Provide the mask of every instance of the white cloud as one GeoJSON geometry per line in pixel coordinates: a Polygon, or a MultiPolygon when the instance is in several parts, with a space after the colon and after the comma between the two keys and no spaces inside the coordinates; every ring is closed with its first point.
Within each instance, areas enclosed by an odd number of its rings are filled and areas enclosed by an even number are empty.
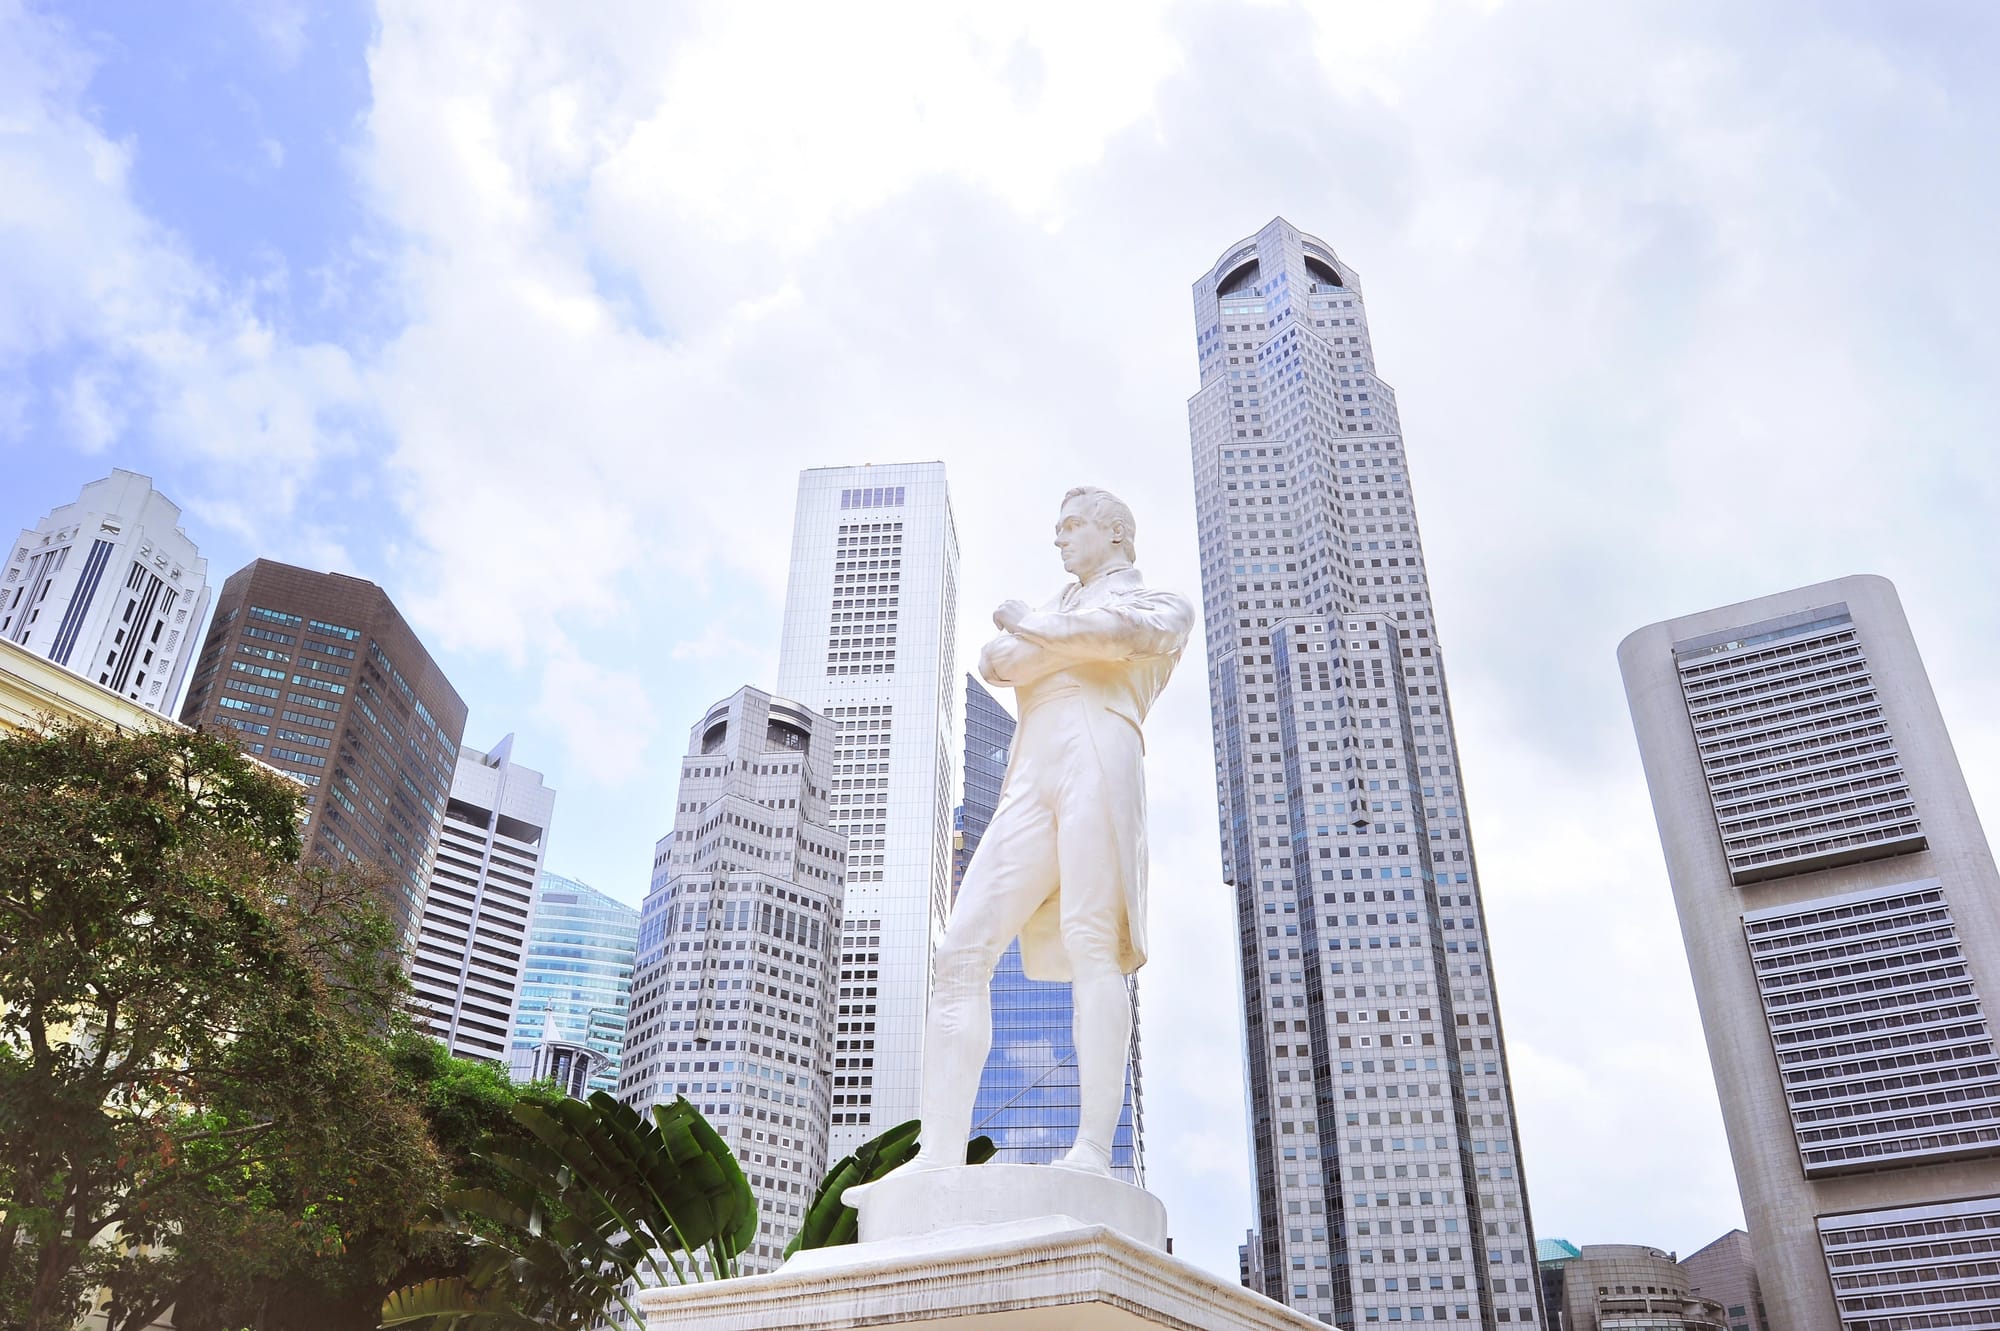
{"type": "Polygon", "coordinates": [[[214,475],[222,487],[285,501],[343,434],[332,418],[362,410],[349,352],[334,345],[299,345],[271,329],[252,307],[254,291],[233,289],[142,210],[133,197],[131,174],[137,146],[109,139],[80,109],[91,65],[64,29],[16,11],[0,13],[0,208],[0,376],[14,396],[46,395],[65,444],[92,453],[145,436],[167,451],[228,464],[214,475]],[[76,366],[51,384],[26,377],[67,361],[76,366]]]}
{"type": "Polygon", "coordinates": [[[704,5],[694,29],[659,67],[660,101],[598,173],[613,212],[627,219],[663,214],[795,254],[809,247],[830,225],[879,206],[927,175],[962,180],[1025,216],[1054,217],[1063,179],[1096,159],[1108,137],[1147,114],[1155,87],[1183,58],[1162,23],[1168,7],[1158,4],[944,6],[916,1],[856,11],[805,5],[774,13],[732,5],[704,5]]]}
{"type": "MultiPolygon", "coordinates": [[[[434,7],[390,12],[370,59],[376,83],[366,167],[381,212],[405,234],[399,270],[413,317],[377,365],[376,392],[395,436],[405,504],[440,560],[436,597],[421,612],[455,640],[518,654],[570,611],[601,615],[616,602],[620,578],[661,564],[698,579],[719,562],[777,583],[783,541],[746,548],[735,536],[734,514],[772,506],[771,483],[818,459],[878,452],[886,446],[865,424],[876,386],[840,382],[867,336],[849,320],[876,274],[840,269],[821,282],[810,246],[846,218],[941,180],[964,182],[1027,214],[1042,215],[1058,184],[1146,110],[1153,87],[1178,58],[1150,10],[1095,13],[1039,30],[988,9],[915,6],[874,26],[800,6],[774,44],[766,15],[713,5],[680,29],[631,14],[570,25],[535,7],[482,8],[475,23],[434,7]],[[453,505],[484,514],[529,506],[565,538],[571,556],[553,566],[539,550],[484,547],[485,518],[444,516],[453,505]],[[495,561],[525,594],[495,608],[464,595],[458,579],[491,577],[495,561]]],[[[881,263],[908,261],[901,244],[883,247],[881,263]]],[[[954,451],[928,440],[917,453],[954,451]]]]}
{"type": "Polygon", "coordinates": [[[72,375],[68,384],[58,394],[60,417],[69,428],[76,447],[87,453],[99,453],[124,431],[125,417],[114,392],[108,390],[101,372],[84,367],[72,375]]]}
{"type": "MultiPolygon", "coordinates": [[[[614,788],[629,781],[642,770],[645,752],[656,730],[655,713],[640,676],[636,672],[610,669],[561,653],[546,662],[541,673],[541,695],[532,712],[544,733],[557,737],[565,747],[566,773],[583,776],[600,788],[614,788]]],[[[586,791],[574,791],[571,801],[588,800],[586,791]]]]}

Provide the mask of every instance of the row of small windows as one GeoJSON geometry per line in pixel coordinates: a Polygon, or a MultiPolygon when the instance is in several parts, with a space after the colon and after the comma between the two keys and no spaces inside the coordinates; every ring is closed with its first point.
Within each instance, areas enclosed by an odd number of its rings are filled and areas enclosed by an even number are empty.
{"type": "Polygon", "coordinates": [[[885,507],[902,507],[905,502],[906,486],[868,487],[844,489],[840,492],[840,508],[844,510],[862,508],[885,507]]]}

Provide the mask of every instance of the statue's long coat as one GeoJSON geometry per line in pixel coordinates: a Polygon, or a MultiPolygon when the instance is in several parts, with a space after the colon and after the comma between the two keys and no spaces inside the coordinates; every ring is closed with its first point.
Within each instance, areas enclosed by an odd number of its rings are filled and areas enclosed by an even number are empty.
{"type": "MultiPolygon", "coordinates": [[[[1075,737],[1045,735],[1049,725],[1082,723],[1099,760],[1130,770],[1104,771],[1100,798],[1086,807],[1061,807],[1057,822],[1058,839],[1083,838],[1092,844],[1092,858],[1109,865],[1123,885],[1123,918],[1119,922],[1119,963],[1128,975],[1146,960],[1146,807],[1141,742],[1109,743],[1105,727],[1129,727],[1136,733],[1180,658],[1194,621],[1193,607],[1178,594],[1144,588],[1138,571],[1129,566],[1100,575],[1088,584],[1075,584],[984,648],[980,673],[991,685],[1016,688],[1021,721],[992,829],[975,852],[975,869],[981,857],[1008,855],[1003,818],[1024,744],[1057,742],[1075,737]],[[1081,693],[1084,707],[1058,709],[1048,704],[1081,693]]],[[[1072,978],[1061,930],[1059,881],[1021,931],[1023,970],[1032,979],[1061,981],[1072,978]]],[[[967,888],[977,882],[969,871],[967,888]]]]}

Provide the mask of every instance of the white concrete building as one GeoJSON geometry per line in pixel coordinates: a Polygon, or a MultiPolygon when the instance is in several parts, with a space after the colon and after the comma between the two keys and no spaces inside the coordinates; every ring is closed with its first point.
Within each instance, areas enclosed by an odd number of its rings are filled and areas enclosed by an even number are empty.
{"type": "Polygon", "coordinates": [[[15,540],[0,576],[0,638],[40,655],[163,716],[173,717],[209,602],[206,562],[180,527],[181,509],[153,488],[150,477],[116,469],[108,478],[86,484],[76,502],[58,507],[15,540]]]}
{"type": "Polygon", "coordinates": [[[1857,575],[1653,624],[1628,636],[1618,653],[1705,1029],[1762,1294],[1773,1328],[2000,1327],[2000,1065],[1983,999],[2000,987],[2000,879],[1894,586],[1882,578],[1857,575]]]}
{"type": "Polygon", "coordinates": [[[1359,278],[1326,244],[1279,219],[1232,247],[1193,287],[1200,386],[1189,405],[1224,876],[1236,896],[1257,1229],[1241,1264],[1267,1294],[1326,1324],[1453,1320],[1487,1327],[1539,1320],[1541,1299],[1513,1099],[1451,709],[1394,391],[1378,375],[1359,278]]]}
{"type": "Polygon", "coordinates": [[[520,996],[529,920],[546,850],[556,792],[545,784],[542,774],[512,762],[513,735],[508,735],[489,753],[461,747],[419,927],[412,977],[432,1034],[458,1056],[507,1063],[514,1008],[520,996]]]}
{"type": "Polygon", "coordinates": [[[840,1010],[833,1038],[832,1157],[917,1114],[922,1035],[933,953],[948,913],[952,877],[953,811],[959,795],[956,640],[958,546],[943,466],[935,462],[807,470],[799,485],[777,692],[822,712],[835,728],[830,824],[849,838],[840,1010]]]}
{"type": "Polygon", "coordinates": [[[835,1023],[846,837],[829,826],[828,773],[835,765],[834,727],[809,709],[748,687],[710,708],[693,730],[682,766],[673,830],[657,844],[652,885],[643,907],[617,1095],[641,1110],[685,1095],[731,1144],[760,1200],[760,1236],[741,1260],[746,1273],[775,1269],[828,1165],[829,1069],[826,1053],[835,1023]]]}

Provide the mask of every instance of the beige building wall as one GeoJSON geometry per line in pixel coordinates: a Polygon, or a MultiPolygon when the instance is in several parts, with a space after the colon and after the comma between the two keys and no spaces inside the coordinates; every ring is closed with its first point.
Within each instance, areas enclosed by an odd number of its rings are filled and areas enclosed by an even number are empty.
{"type": "Polygon", "coordinates": [[[1618,654],[1686,946],[1766,1307],[1774,1331],[1916,1325],[2000,1326],[2000,1282],[1939,1260],[1994,1254],[2000,1240],[2000,1092],[1985,1007],[2000,985],[2000,879],[1894,586],[1880,577],[1856,575],[1647,626],[1623,641],[1618,654]],[[1786,641],[1845,615],[1866,665],[1862,677],[1839,680],[1841,703],[1801,665],[1789,723],[1775,704],[1741,722],[1777,733],[1858,703],[1885,726],[1893,762],[1810,773],[1811,746],[1772,767],[1763,819],[1772,825],[1796,816],[1801,800],[1847,799],[1849,830],[1826,824],[1819,847],[1792,862],[1749,865],[1745,840],[1733,875],[1695,728],[1682,680],[1693,653],[1716,663],[1786,641]],[[1751,948],[1828,901],[1824,924],[1789,935],[1798,950],[1761,985],[1751,948]],[[1849,981],[1828,980],[1815,1009],[1779,1009],[1818,966],[1847,966],[1849,981]],[[1910,885],[1901,898],[1936,900],[1884,933],[1876,924],[1898,885],[1910,885]],[[1799,1061],[1812,1039],[1825,1057],[1849,1060],[1850,1080],[1821,1070],[1805,1084],[1799,1061]],[[1968,1057],[1934,1075],[1903,1057],[1932,1058],[1942,1031],[1968,1057]],[[1851,1283],[1871,1288],[1838,1309],[1828,1261],[1851,1283]],[[1902,1306],[1971,1320],[1884,1321],[1902,1306]],[[1855,1131],[1851,1148],[1806,1138],[1855,1131]],[[1930,994],[1956,997],[1912,1000],[1919,978],[1930,994]],[[1824,1152],[1808,1178],[1806,1150],[1824,1152]],[[1862,1134],[1854,1125],[1870,1114],[1877,1126],[1862,1134]],[[1898,772],[1907,796],[1897,796],[1889,772],[1898,772]],[[1890,969],[1871,969],[1871,958],[1892,958],[1890,969]],[[1774,1043],[1774,1020],[1789,1044],[1774,1043]]]}
{"type": "Polygon", "coordinates": [[[40,655],[8,641],[0,640],[0,732],[34,728],[44,716],[92,720],[128,727],[150,729],[174,724],[171,720],[114,691],[88,681],[40,655]]]}

